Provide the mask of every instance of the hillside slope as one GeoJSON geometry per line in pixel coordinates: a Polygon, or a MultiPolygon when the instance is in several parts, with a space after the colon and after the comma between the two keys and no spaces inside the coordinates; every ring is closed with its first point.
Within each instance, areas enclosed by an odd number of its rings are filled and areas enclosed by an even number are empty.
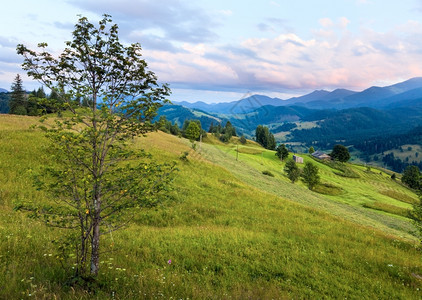
{"type": "MultiPolygon", "coordinates": [[[[102,265],[95,291],[77,286],[71,287],[65,283],[72,270],[62,268],[52,241],[61,235],[60,229],[48,229],[38,221],[13,210],[14,201],[25,198],[41,203],[48,196],[32,187],[32,174],[49,160],[43,153],[44,139],[41,132],[27,129],[36,122],[36,118],[0,115],[0,273],[0,299],[36,298],[41,299],[97,299],[180,298],[204,299],[209,298],[261,299],[276,298],[341,298],[416,299],[420,297],[422,267],[419,253],[407,231],[409,223],[406,219],[365,209],[377,215],[379,220],[371,219],[370,214],[361,216],[361,193],[368,193],[368,198],[379,196],[361,183],[370,180],[381,185],[378,190],[395,189],[413,199],[414,195],[395,184],[387,181],[385,174],[376,181],[378,175],[369,173],[358,182],[350,182],[351,187],[360,185],[361,192],[346,193],[342,204],[339,196],[326,196],[309,191],[301,184],[291,185],[281,172],[280,162],[275,159],[274,153],[248,144],[254,154],[239,153],[239,162],[235,160],[234,145],[202,144],[195,153],[186,140],[159,132],[135,140],[134,146],[145,148],[159,161],[177,160],[179,168],[171,195],[174,200],[161,207],[141,212],[129,227],[112,234],[104,234],[102,242],[103,251],[102,265]],[[264,168],[276,173],[273,179],[261,173],[264,168]],[[179,157],[185,151],[189,151],[188,162],[180,161],[179,157]],[[384,217],[398,226],[390,227],[382,221],[384,217]],[[357,209],[332,211],[336,207],[353,207],[357,209]]],[[[338,186],[342,177],[334,174],[331,167],[319,165],[325,181],[330,177],[338,186]]],[[[365,171],[357,168],[355,172],[363,176],[365,171]]]]}

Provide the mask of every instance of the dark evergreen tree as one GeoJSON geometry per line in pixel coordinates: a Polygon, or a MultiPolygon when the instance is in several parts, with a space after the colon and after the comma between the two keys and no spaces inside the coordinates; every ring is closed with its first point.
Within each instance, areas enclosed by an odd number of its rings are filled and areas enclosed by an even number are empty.
{"type": "Polygon", "coordinates": [[[180,135],[180,130],[178,125],[176,124],[178,123],[173,123],[175,124],[171,125],[170,129],[170,133],[173,135],[180,135]]]}
{"type": "Polygon", "coordinates": [[[242,144],[246,144],[247,141],[245,137],[243,136],[245,135],[242,135],[239,140],[240,140],[241,145],[242,144]]]}
{"type": "Polygon", "coordinates": [[[270,150],[275,150],[276,146],[276,143],[274,135],[268,130],[268,143],[266,148],[270,150]]]}
{"type": "Polygon", "coordinates": [[[17,74],[11,87],[10,99],[9,104],[10,109],[9,113],[11,114],[26,115],[27,113],[27,103],[26,94],[23,88],[23,83],[21,78],[19,74],[17,74]]]}
{"type": "Polygon", "coordinates": [[[37,88],[39,89],[33,92],[35,93],[33,93],[35,97],[40,98],[45,98],[47,97],[45,92],[43,88],[44,87],[39,87],[41,88],[37,88]]]}
{"type": "Polygon", "coordinates": [[[225,132],[224,133],[231,136],[236,136],[236,130],[234,126],[232,125],[230,121],[227,121],[227,122],[224,129],[225,132]]]}
{"type": "Polygon", "coordinates": [[[274,150],[276,146],[275,138],[274,137],[272,133],[270,133],[268,127],[262,126],[263,125],[258,125],[255,132],[256,140],[257,142],[267,149],[274,150]]]}
{"type": "Polygon", "coordinates": [[[215,123],[211,122],[208,132],[210,133],[214,133],[215,127],[214,128],[214,124],[215,123]]]}

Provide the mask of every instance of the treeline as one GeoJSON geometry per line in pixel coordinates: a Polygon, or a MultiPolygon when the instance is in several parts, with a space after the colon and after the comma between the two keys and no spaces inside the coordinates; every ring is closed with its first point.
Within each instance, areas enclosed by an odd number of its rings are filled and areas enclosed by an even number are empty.
{"type": "Polygon", "coordinates": [[[404,134],[395,135],[387,136],[383,136],[364,141],[360,143],[355,143],[354,147],[368,155],[380,153],[393,149],[399,149],[402,145],[409,144],[417,144],[421,143],[422,139],[422,126],[419,126],[404,134]]]}
{"type": "Polygon", "coordinates": [[[181,129],[176,122],[172,123],[171,121],[167,120],[166,116],[160,116],[159,120],[155,124],[155,129],[177,136],[182,137],[188,138],[194,140],[199,140],[201,135],[206,138],[207,133],[202,127],[200,120],[185,120],[181,129]]]}
{"type": "Polygon", "coordinates": [[[291,131],[293,129],[297,127],[298,126],[294,123],[287,122],[282,125],[276,127],[271,130],[276,133],[281,132],[291,131]]]}
{"type": "Polygon", "coordinates": [[[404,171],[407,167],[412,166],[416,166],[420,169],[422,169],[422,162],[418,162],[414,161],[410,162],[406,161],[403,161],[399,158],[395,157],[393,153],[386,154],[388,155],[383,156],[382,161],[383,163],[394,171],[400,173],[404,171]]]}
{"type": "MultiPolygon", "coordinates": [[[[0,112],[5,113],[7,112],[11,114],[22,115],[39,116],[51,113],[60,113],[68,108],[69,106],[64,105],[65,102],[54,89],[47,95],[42,87],[29,93],[24,90],[22,80],[18,74],[15,78],[11,88],[11,92],[7,94],[0,94],[0,112]]],[[[86,98],[81,97],[67,102],[74,106],[87,107],[93,104],[92,102],[86,98]]]]}
{"type": "Polygon", "coordinates": [[[5,114],[5,113],[9,113],[9,107],[10,93],[0,93],[0,113],[5,114]]]}
{"type": "Polygon", "coordinates": [[[197,119],[185,120],[181,129],[176,122],[173,123],[167,119],[163,114],[155,124],[156,128],[157,129],[170,134],[191,139],[192,140],[199,140],[201,134],[203,138],[207,136],[207,133],[213,134],[216,137],[221,141],[226,143],[230,141],[231,137],[237,136],[236,132],[236,128],[228,120],[225,125],[226,126],[222,126],[220,122],[215,125],[212,121],[208,131],[208,132],[204,130],[202,126],[201,121],[197,119]]]}
{"type": "Polygon", "coordinates": [[[311,129],[293,130],[289,137],[291,142],[300,142],[309,146],[313,145],[319,148],[331,148],[336,142],[341,140],[343,144],[354,145],[361,144],[363,140],[373,140],[378,138],[381,131],[383,136],[390,135],[399,135],[422,123],[422,114],[419,108],[411,110],[407,109],[398,109],[385,111],[369,108],[353,108],[339,111],[319,111],[307,116],[303,117],[301,121],[315,121],[317,126],[311,129]]]}
{"type": "Polygon", "coordinates": [[[216,126],[212,121],[208,132],[211,133],[221,141],[227,143],[233,136],[237,136],[235,127],[232,125],[230,121],[227,121],[224,127],[219,122],[216,126]]]}

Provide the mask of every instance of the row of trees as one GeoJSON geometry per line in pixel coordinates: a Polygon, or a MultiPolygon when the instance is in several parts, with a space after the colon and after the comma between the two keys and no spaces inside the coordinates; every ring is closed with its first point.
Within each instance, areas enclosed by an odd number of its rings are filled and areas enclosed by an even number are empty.
{"type": "Polygon", "coordinates": [[[227,143],[233,136],[237,136],[235,127],[232,125],[230,121],[227,121],[224,127],[219,122],[216,126],[212,121],[208,132],[213,134],[215,136],[221,141],[227,143]]]}
{"type": "MultiPolygon", "coordinates": [[[[193,120],[185,120],[181,129],[175,121],[174,125],[171,121],[167,120],[166,116],[161,116],[156,124],[156,129],[169,133],[173,135],[182,136],[193,141],[199,140],[200,136],[205,137],[207,136],[207,132],[203,129],[200,120],[195,119],[193,120]]],[[[235,127],[231,123],[230,121],[227,121],[224,127],[219,122],[216,126],[212,121],[208,133],[212,134],[218,138],[223,142],[228,142],[233,136],[237,136],[235,127]]],[[[240,139],[242,143],[246,143],[246,140],[243,135],[240,139]]]]}
{"type": "Polygon", "coordinates": [[[318,185],[320,181],[319,170],[317,166],[309,162],[306,162],[304,168],[301,170],[293,159],[287,160],[285,165],[284,170],[291,182],[294,183],[300,178],[302,178],[302,180],[305,184],[311,191],[317,185],[318,185]]]}
{"type": "Polygon", "coordinates": [[[61,97],[55,88],[52,88],[51,93],[47,95],[42,86],[28,94],[23,87],[23,82],[19,74],[17,74],[12,84],[8,102],[9,110],[10,114],[22,115],[39,116],[51,113],[59,113],[69,108],[66,103],[76,107],[89,107],[92,105],[92,101],[87,97],[82,97],[82,96],[70,99],[67,101],[61,97]]]}

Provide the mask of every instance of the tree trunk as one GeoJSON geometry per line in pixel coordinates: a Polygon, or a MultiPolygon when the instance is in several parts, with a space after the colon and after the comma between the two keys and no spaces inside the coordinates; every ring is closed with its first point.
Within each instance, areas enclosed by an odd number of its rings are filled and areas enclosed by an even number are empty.
{"type": "Polygon", "coordinates": [[[91,247],[92,245],[91,260],[91,275],[97,276],[96,275],[98,274],[99,266],[99,256],[100,236],[100,220],[99,216],[96,216],[94,220],[93,229],[93,233],[91,247]]]}

